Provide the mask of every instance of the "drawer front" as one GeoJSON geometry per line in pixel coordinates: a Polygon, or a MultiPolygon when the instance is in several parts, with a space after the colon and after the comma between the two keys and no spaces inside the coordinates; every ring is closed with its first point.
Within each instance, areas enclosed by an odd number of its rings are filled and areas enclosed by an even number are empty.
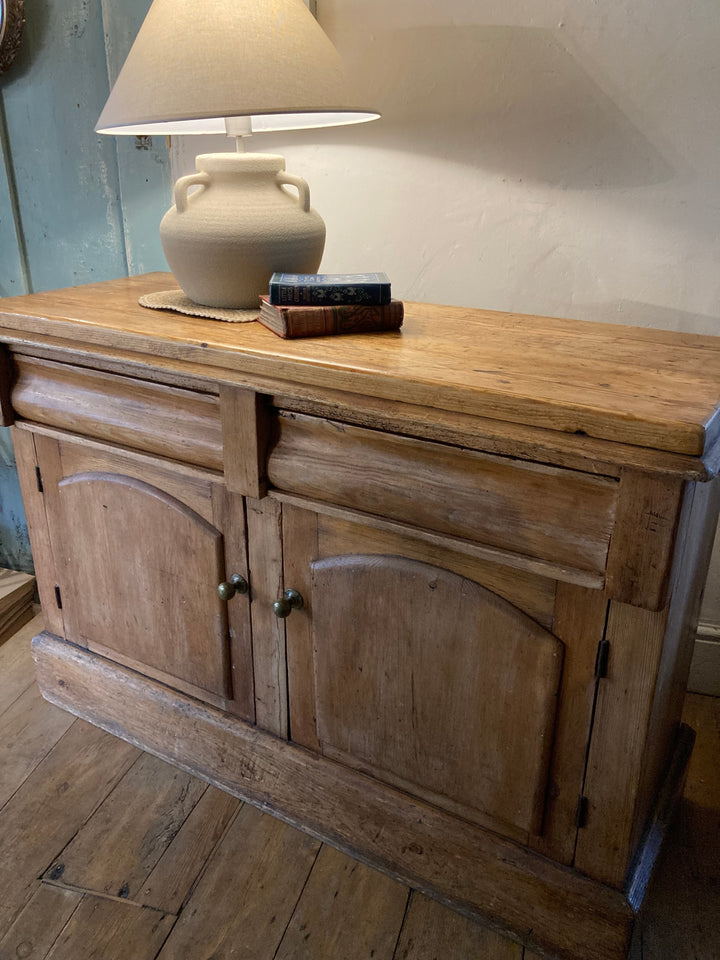
{"type": "Polygon", "coordinates": [[[139,450],[216,470],[222,470],[223,462],[219,402],[217,397],[50,361],[21,356],[15,356],[16,377],[12,393],[12,406],[17,417],[139,450]]]}
{"type": "Polygon", "coordinates": [[[276,490],[343,507],[494,548],[516,556],[540,560],[564,568],[604,575],[616,504],[618,484],[615,480],[378,432],[318,418],[280,412],[278,417],[277,438],[268,458],[268,481],[276,490]]]}

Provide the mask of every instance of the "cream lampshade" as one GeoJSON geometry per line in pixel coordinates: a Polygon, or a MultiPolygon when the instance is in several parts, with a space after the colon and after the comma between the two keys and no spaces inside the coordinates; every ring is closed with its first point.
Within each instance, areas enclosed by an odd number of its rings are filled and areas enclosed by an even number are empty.
{"type": "Polygon", "coordinates": [[[269,154],[244,154],[243,140],[251,133],[355,123],[379,117],[357,99],[335,48],[301,0],[154,0],[95,128],[100,133],[136,135],[222,133],[237,138],[238,153],[205,154],[196,159],[197,172],[177,181],[174,204],[161,223],[161,239],[167,260],[185,294],[200,304],[218,307],[256,307],[273,271],[316,273],[324,248],[325,226],[311,206],[307,183],[284,172],[284,158],[269,154]],[[196,184],[201,188],[189,196],[188,189],[196,184]]]}

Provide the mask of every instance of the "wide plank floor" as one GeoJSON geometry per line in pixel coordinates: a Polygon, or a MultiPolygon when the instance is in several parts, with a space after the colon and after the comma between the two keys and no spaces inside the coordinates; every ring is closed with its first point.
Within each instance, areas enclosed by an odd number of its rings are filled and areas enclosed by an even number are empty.
{"type": "MultiPolygon", "coordinates": [[[[531,952],[216,789],[47,704],[36,691],[28,641],[41,627],[36,619],[0,647],[0,960],[371,960],[538,960],[531,952]]],[[[699,733],[685,795],[665,856],[654,880],[630,958],[638,960],[719,960],[720,944],[720,700],[689,695],[685,718],[699,733]]]]}

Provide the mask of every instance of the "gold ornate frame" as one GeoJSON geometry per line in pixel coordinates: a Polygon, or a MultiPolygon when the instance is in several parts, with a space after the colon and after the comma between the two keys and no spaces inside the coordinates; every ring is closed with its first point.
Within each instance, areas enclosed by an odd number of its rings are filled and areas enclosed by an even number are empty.
{"type": "Polygon", "coordinates": [[[0,74],[5,73],[10,67],[20,47],[24,23],[24,0],[0,0],[0,74]]]}

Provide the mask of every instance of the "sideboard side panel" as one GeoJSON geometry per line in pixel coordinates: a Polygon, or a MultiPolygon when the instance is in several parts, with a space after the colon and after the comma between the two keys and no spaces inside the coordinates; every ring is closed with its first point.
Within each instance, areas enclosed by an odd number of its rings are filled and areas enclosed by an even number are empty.
{"type": "Polygon", "coordinates": [[[585,789],[589,804],[587,826],[579,831],[575,868],[616,887],[623,886],[671,753],[680,716],[693,638],[718,509],[718,483],[688,484],[677,536],[677,546],[671,580],[671,600],[665,610],[651,611],[611,601],[606,638],[610,644],[608,676],[600,681],[585,789]]]}
{"type": "Polygon", "coordinates": [[[666,636],[650,720],[648,742],[639,789],[631,846],[634,850],[640,840],[647,819],[667,771],[681,720],[702,598],[710,560],[720,504],[720,480],[714,482],[689,484],[680,525],[679,546],[673,574],[671,599],[666,636]]]}
{"type": "Polygon", "coordinates": [[[51,473],[60,469],[57,442],[46,438],[36,438],[31,431],[15,426],[13,430],[13,442],[24,506],[28,522],[28,527],[39,595],[46,628],[55,634],[62,636],[64,632],[63,614],[56,601],[55,586],[57,582],[56,566],[48,524],[43,484],[38,478],[39,454],[36,450],[36,443],[45,448],[44,466],[47,481],[52,482],[51,473]]]}

